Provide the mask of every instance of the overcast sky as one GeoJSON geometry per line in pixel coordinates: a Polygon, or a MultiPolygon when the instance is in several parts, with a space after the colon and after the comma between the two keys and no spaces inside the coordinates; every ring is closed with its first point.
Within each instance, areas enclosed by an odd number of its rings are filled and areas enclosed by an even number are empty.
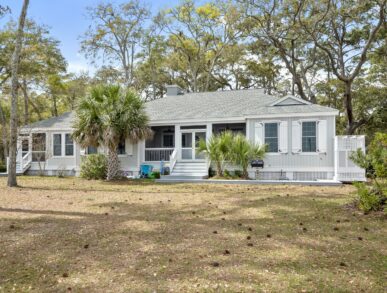
{"type": "MultiPolygon", "coordinates": [[[[85,15],[85,8],[89,6],[94,6],[102,2],[98,0],[30,0],[29,10],[26,16],[33,19],[38,23],[48,25],[52,36],[61,42],[60,47],[62,52],[68,63],[68,71],[73,72],[78,72],[82,70],[94,71],[90,65],[79,51],[80,47],[78,37],[85,32],[90,22],[85,15]]],[[[1,20],[1,25],[11,17],[16,20],[19,15],[23,0],[0,0],[1,5],[6,5],[11,7],[12,15],[1,20]]],[[[180,2],[177,0],[160,1],[154,0],[143,1],[148,4],[154,11],[172,6],[180,2]]],[[[120,3],[126,1],[108,1],[115,3],[120,3]]]]}

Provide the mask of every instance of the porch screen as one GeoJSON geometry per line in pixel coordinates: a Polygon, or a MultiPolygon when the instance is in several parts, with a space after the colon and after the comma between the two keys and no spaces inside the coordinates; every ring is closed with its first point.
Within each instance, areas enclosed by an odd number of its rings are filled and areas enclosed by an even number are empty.
{"type": "Polygon", "coordinates": [[[44,133],[33,133],[32,136],[32,161],[34,162],[38,162],[45,161],[46,159],[46,134],[44,133]]]}

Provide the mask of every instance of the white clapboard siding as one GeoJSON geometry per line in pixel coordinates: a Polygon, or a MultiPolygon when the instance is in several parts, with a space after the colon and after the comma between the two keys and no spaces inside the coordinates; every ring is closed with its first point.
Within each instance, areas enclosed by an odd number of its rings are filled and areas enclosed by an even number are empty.
{"type": "Polygon", "coordinates": [[[257,122],[256,124],[255,122],[255,143],[260,145],[264,144],[264,124],[262,123],[257,122]]]}
{"type": "Polygon", "coordinates": [[[279,123],[279,129],[280,127],[279,134],[279,152],[283,153],[287,153],[288,151],[288,123],[287,121],[283,121],[279,123]]]}
{"type": "Polygon", "coordinates": [[[80,155],[83,156],[86,154],[86,149],[84,148],[80,148],[80,155]]]}
{"type": "Polygon", "coordinates": [[[302,149],[301,144],[302,141],[301,136],[302,135],[301,132],[302,130],[300,121],[293,121],[292,124],[292,152],[295,153],[300,153],[302,149]]]}
{"type": "Polygon", "coordinates": [[[127,155],[133,155],[133,145],[129,139],[126,139],[125,142],[125,151],[127,155]]]}
{"type": "Polygon", "coordinates": [[[327,151],[327,121],[325,120],[319,120],[318,123],[318,134],[317,138],[318,146],[318,152],[322,153],[326,153],[327,151]]]}

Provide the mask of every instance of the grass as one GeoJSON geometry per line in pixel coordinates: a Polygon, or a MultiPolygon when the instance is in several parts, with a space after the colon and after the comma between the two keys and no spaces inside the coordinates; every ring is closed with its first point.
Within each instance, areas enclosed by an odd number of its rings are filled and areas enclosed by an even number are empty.
{"type": "Polygon", "coordinates": [[[384,292],[387,262],[386,243],[387,231],[385,217],[380,214],[366,215],[344,207],[352,200],[353,186],[332,187],[247,185],[193,184],[162,185],[151,182],[127,181],[112,183],[65,178],[18,177],[20,188],[6,188],[6,178],[0,178],[0,292],[164,292],[168,291],[181,292],[384,292]]]}

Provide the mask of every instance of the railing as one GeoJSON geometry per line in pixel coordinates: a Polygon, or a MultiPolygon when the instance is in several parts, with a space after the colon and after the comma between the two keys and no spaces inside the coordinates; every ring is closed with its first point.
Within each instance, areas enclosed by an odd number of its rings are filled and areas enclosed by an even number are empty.
{"type": "Polygon", "coordinates": [[[28,152],[23,156],[22,160],[21,169],[23,174],[27,167],[28,168],[30,166],[32,159],[32,153],[30,152],[28,152]]]}
{"type": "MultiPolygon", "coordinates": [[[[32,159],[32,154],[31,152],[27,152],[21,159],[19,162],[19,158],[21,158],[17,156],[16,161],[16,172],[19,173],[23,173],[30,167],[32,159]]],[[[8,175],[10,161],[9,157],[7,157],[6,164],[6,172],[8,175]]]]}
{"type": "Polygon", "coordinates": [[[170,159],[170,157],[174,150],[174,148],[146,148],[145,151],[145,161],[169,161],[170,159]]]}
{"type": "Polygon", "coordinates": [[[170,162],[169,166],[170,170],[170,173],[172,173],[174,167],[177,161],[178,155],[178,150],[179,149],[175,148],[170,156],[170,162]]]}

